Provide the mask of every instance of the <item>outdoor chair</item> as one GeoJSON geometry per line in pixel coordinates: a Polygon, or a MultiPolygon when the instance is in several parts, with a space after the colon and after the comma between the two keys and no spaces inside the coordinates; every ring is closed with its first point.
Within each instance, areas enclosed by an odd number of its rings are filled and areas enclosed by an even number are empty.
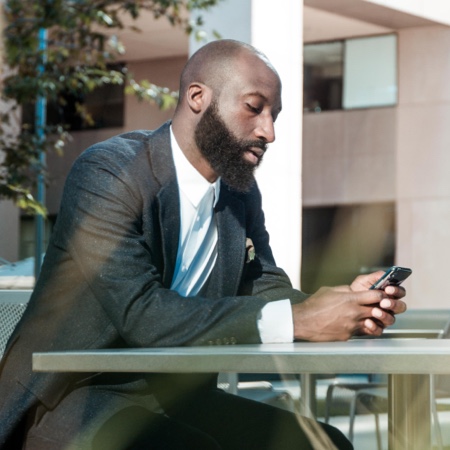
{"type": "Polygon", "coordinates": [[[24,312],[26,308],[31,294],[31,290],[0,290],[0,360],[3,355],[7,342],[15,327],[24,312]]]}

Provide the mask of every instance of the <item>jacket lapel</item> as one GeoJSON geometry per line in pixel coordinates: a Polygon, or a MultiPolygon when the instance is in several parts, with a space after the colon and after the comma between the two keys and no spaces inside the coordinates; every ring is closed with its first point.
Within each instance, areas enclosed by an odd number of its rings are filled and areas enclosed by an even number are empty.
{"type": "Polygon", "coordinates": [[[161,229],[162,248],[164,261],[163,282],[163,286],[170,287],[175,269],[179,238],[180,220],[180,212],[178,188],[176,181],[163,187],[157,197],[159,205],[159,218],[161,229]]]}
{"type": "Polygon", "coordinates": [[[149,143],[149,152],[153,173],[160,184],[161,188],[157,195],[157,203],[159,214],[159,221],[161,233],[162,249],[164,262],[163,277],[163,286],[170,287],[175,267],[178,246],[180,225],[180,213],[179,192],[170,143],[170,122],[167,122],[152,134],[149,143]]]}
{"type": "Polygon", "coordinates": [[[243,202],[231,193],[227,187],[222,182],[219,201],[216,206],[215,210],[218,229],[218,256],[215,267],[212,274],[210,286],[214,289],[215,295],[222,296],[234,296],[237,292],[242,274],[245,256],[245,240],[246,236],[245,215],[245,208],[243,202]]]}

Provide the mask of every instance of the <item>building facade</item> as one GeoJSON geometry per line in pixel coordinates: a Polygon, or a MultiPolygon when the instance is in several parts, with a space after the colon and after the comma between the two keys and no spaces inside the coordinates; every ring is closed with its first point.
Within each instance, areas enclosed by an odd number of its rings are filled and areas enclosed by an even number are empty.
{"type": "MultiPolygon", "coordinates": [[[[336,109],[322,112],[305,112],[303,119],[303,191],[304,219],[314,208],[338,210],[336,224],[329,239],[329,257],[324,257],[321,262],[325,268],[336,265],[336,259],[352,245],[357,249],[348,251],[349,258],[360,263],[361,270],[385,261],[411,267],[414,273],[405,284],[408,289],[407,303],[412,307],[449,307],[443,293],[445,286],[447,253],[450,249],[450,179],[446,174],[450,170],[449,90],[447,81],[450,66],[450,5],[444,1],[343,1],[305,0],[305,11],[323,18],[322,23],[335,18],[342,24],[331,27],[320,37],[318,29],[305,24],[305,43],[342,40],[361,41],[368,37],[395,36],[396,100],[384,106],[365,106],[336,109]],[[339,33],[333,36],[332,29],[340,29],[339,33]]],[[[382,48],[370,48],[361,58],[366,64],[379,57],[382,48]]],[[[364,74],[364,67],[353,66],[356,76],[364,74]]]]}

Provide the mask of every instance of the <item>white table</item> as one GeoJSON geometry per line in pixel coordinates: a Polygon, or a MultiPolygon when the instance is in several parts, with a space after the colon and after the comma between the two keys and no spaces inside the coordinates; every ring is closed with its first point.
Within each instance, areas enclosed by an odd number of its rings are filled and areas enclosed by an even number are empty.
{"type": "Polygon", "coordinates": [[[39,353],[33,354],[33,371],[67,372],[197,372],[201,373],[216,372],[310,374],[343,373],[385,373],[389,375],[389,450],[426,450],[431,447],[430,418],[430,374],[450,374],[450,340],[410,339],[362,339],[345,342],[244,345],[197,347],[103,350],[39,353]]]}

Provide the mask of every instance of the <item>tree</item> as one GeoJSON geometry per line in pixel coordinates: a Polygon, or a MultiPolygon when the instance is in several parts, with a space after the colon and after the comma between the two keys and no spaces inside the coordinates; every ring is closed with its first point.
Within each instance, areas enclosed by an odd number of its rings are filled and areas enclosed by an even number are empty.
{"type": "MultiPolygon", "coordinates": [[[[63,109],[67,103],[67,98],[80,98],[97,88],[110,84],[123,85],[126,92],[135,94],[140,99],[155,102],[162,108],[169,108],[176,103],[177,93],[155,85],[148,81],[137,83],[130,72],[111,67],[118,57],[124,58],[124,49],[117,35],[123,29],[128,18],[136,19],[145,11],[152,13],[155,18],[168,20],[173,26],[181,27],[188,33],[200,33],[201,17],[194,22],[189,19],[190,12],[210,8],[222,0],[5,0],[4,5],[5,20],[4,41],[5,60],[3,66],[9,68],[3,75],[2,95],[3,111],[0,115],[0,151],[3,155],[0,165],[0,198],[12,199],[21,207],[31,212],[45,214],[45,208],[33,196],[37,178],[46,172],[40,155],[52,150],[61,153],[69,136],[68,125],[63,118],[55,123],[38,126],[34,119],[20,118],[22,107],[35,104],[40,98],[63,109]],[[39,33],[46,29],[46,48],[40,48],[39,33]],[[14,122],[19,123],[20,130],[14,127],[14,122]]],[[[75,104],[80,119],[88,123],[92,118],[79,102],[75,104]]]]}

